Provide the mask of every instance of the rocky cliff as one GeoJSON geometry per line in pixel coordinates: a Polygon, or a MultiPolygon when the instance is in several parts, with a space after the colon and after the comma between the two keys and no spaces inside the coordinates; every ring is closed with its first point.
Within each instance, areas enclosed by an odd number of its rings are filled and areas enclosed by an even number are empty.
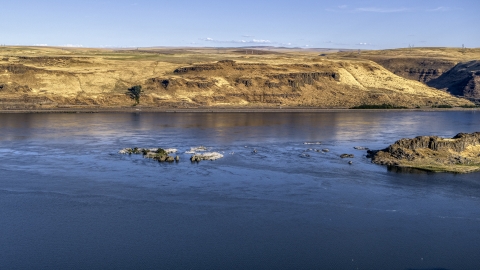
{"type": "Polygon", "coordinates": [[[378,58],[373,58],[372,60],[378,63],[393,73],[399,76],[413,80],[419,81],[425,83],[438,78],[451,69],[455,66],[456,62],[451,60],[437,59],[429,59],[407,58],[402,57],[398,58],[392,58],[388,59],[378,58]]]}
{"type": "Polygon", "coordinates": [[[480,100],[480,64],[480,49],[431,48],[417,48],[413,49],[402,49],[379,51],[370,51],[359,54],[350,53],[341,53],[340,55],[344,57],[362,59],[369,59],[381,65],[396,75],[413,80],[419,81],[437,89],[449,92],[454,95],[464,97],[479,102],[480,100]]]}
{"type": "Polygon", "coordinates": [[[445,89],[452,94],[478,100],[480,100],[480,61],[478,60],[460,63],[437,78],[428,82],[428,85],[434,87],[438,89],[445,89]]]}
{"type": "Polygon", "coordinates": [[[164,95],[181,97],[183,104],[189,104],[207,106],[222,104],[243,104],[326,107],[348,107],[364,104],[394,104],[400,106],[431,106],[439,102],[440,95],[447,99],[440,102],[458,104],[459,100],[455,100],[450,96],[417,83],[397,77],[373,62],[322,61],[313,63],[272,65],[261,63],[239,63],[229,60],[215,63],[194,65],[176,68],[171,75],[147,79],[145,86],[148,92],[159,96],[164,95]]]}
{"type": "Polygon", "coordinates": [[[301,107],[346,108],[365,104],[374,105],[388,104],[412,108],[442,105],[459,106],[473,104],[468,101],[408,79],[393,74],[377,63],[367,60],[324,59],[306,54],[260,54],[253,56],[244,56],[237,53],[214,54],[201,51],[172,51],[168,54],[132,51],[62,50],[58,49],[12,48],[0,49],[0,109],[35,109],[63,107],[128,107],[134,104],[126,93],[128,88],[139,84],[145,89],[140,99],[140,106],[173,108],[224,107],[301,107]]]}
{"type": "Polygon", "coordinates": [[[369,151],[369,155],[373,163],[384,165],[401,167],[414,168],[432,171],[436,171],[457,172],[462,173],[480,170],[480,132],[469,134],[461,133],[450,139],[447,139],[435,136],[422,136],[411,139],[401,139],[383,150],[375,151],[369,151]]]}

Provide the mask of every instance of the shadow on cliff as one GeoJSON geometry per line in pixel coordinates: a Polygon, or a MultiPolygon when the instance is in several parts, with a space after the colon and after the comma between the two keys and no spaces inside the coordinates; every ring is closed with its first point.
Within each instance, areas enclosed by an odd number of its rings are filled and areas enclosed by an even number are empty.
{"type": "Polygon", "coordinates": [[[427,81],[427,85],[439,89],[443,89],[447,90],[451,94],[468,98],[476,99],[480,99],[480,61],[475,60],[473,61],[465,62],[457,64],[455,67],[444,73],[439,77],[428,82],[427,81]]]}

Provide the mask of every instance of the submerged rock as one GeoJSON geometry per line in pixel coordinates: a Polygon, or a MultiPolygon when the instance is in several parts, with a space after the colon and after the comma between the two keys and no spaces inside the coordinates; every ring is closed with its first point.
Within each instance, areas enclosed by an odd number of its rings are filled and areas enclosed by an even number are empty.
{"type": "Polygon", "coordinates": [[[436,172],[444,172],[467,173],[480,170],[480,132],[470,134],[460,133],[450,139],[433,136],[421,136],[411,139],[403,139],[399,140],[385,149],[374,151],[368,151],[368,157],[372,159],[372,162],[376,164],[408,168],[412,168],[436,172]]]}
{"type": "Polygon", "coordinates": [[[352,154],[343,154],[339,156],[342,158],[354,158],[354,155],[352,154]]]}
{"type": "Polygon", "coordinates": [[[189,151],[185,152],[188,154],[196,154],[198,152],[203,152],[208,151],[207,147],[203,146],[198,146],[200,147],[191,147],[189,151]]]}
{"type": "Polygon", "coordinates": [[[303,158],[310,158],[311,156],[310,155],[306,153],[304,153],[300,154],[300,157],[303,158]]]}
{"type": "Polygon", "coordinates": [[[201,146],[197,147],[191,147],[191,149],[185,153],[189,154],[193,154],[190,159],[193,162],[198,162],[202,160],[216,160],[224,157],[221,153],[215,152],[205,152],[208,151],[208,148],[204,146],[201,146]]]}

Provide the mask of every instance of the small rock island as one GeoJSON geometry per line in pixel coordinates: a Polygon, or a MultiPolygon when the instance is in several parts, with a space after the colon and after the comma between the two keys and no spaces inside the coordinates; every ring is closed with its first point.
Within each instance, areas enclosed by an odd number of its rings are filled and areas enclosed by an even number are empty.
{"type": "Polygon", "coordinates": [[[137,147],[133,148],[126,148],[119,151],[120,154],[129,154],[127,155],[135,154],[143,154],[144,157],[156,160],[160,162],[179,162],[180,160],[179,156],[174,157],[169,155],[169,154],[176,153],[178,149],[171,149],[155,148],[151,149],[145,148],[140,148],[137,147]]]}
{"type": "MultiPolygon", "coordinates": [[[[160,148],[141,148],[135,147],[133,148],[125,148],[119,151],[120,154],[126,154],[130,155],[135,154],[143,154],[143,158],[148,158],[162,162],[167,162],[171,163],[180,161],[180,157],[177,155],[174,157],[169,155],[179,151],[176,149],[170,148],[166,149],[160,148]]],[[[190,159],[193,162],[199,162],[203,160],[211,160],[211,161],[223,158],[223,155],[217,152],[206,152],[207,148],[203,146],[198,147],[192,147],[189,151],[185,152],[192,155],[190,159]]]]}
{"type": "Polygon", "coordinates": [[[411,139],[403,139],[399,140],[385,149],[374,151],[368,150],[368,157],[371,158],[373,163],[403,168],[411,168],[435,172],[472,173],[470,172],[480,171],[480,132],[470,133],[460,133],[450,139],[433,136],[421,136],[411,139]]]}

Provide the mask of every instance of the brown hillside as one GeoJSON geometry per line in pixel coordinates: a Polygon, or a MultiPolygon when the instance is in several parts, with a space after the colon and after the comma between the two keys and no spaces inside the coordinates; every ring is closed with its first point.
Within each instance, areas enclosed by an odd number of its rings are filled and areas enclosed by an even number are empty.
{"type": "Polygon", "coordinates": [[[130,106],[134,103],[125,93],[132,85],[142,85],[145,91],[140,100],[142,106],[159,107],[202,107],[207,106],[238,107],[270,107],[283,106],[296,107],[301,106],[331,108],[350,107],[365,104],[390,104],[395,106],[420,107],[445,104],[456,106],[471,104],[467,101],[429,87],[423,84],[397,76],[373,61],[361,59],[343,59],[317,56],[319,52],[297,51],[284,49],[278,51],[255,49],[251,55],[241,54],[242,49],[152,48],[137,50],[115,50],[21,47],[0,47],[0,109],[33,109],[59,107],[119,107],[130,106]]]}
{"type": "Polygon", "coordinates": [[[332,56],[347,59],[366,59],[371,60],[381,65],[393,73],[402,77],[422,82],[434,88],[445,90],[454,95],[462,96],[474,100],[480,100],[479,78],[480,74],[476,74],[480,70],[476,64],[480,59],[480,49],[440,48],[410,48],[408,49],[402,49],[375,51],[349,52],[338,53],[332,56]]]}

